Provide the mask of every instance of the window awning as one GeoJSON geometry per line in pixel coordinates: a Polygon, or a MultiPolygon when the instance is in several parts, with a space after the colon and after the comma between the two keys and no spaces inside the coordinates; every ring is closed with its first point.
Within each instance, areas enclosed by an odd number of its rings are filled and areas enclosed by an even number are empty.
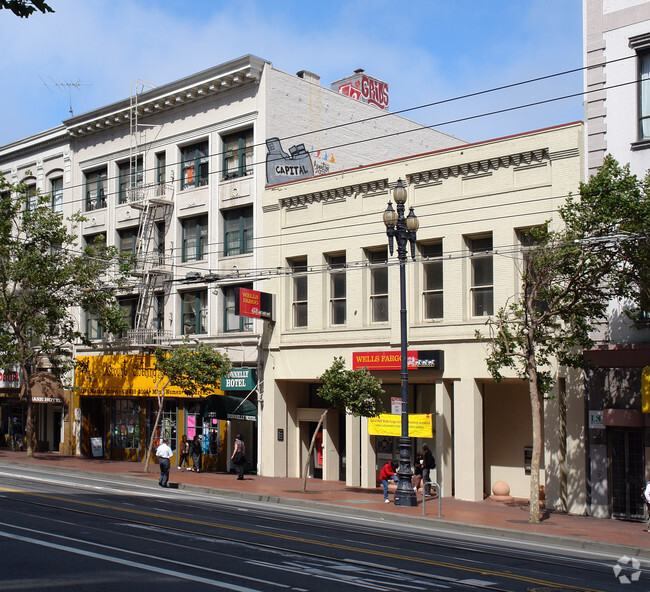
{"type": "Polygon", "coordinates": [[[224,395],[209,395],[202,403],[202,416],[205,418],[214,418],[226,420],[232,420],[257,421],[257,407],[252,401],[239,397],[224,395]]]}

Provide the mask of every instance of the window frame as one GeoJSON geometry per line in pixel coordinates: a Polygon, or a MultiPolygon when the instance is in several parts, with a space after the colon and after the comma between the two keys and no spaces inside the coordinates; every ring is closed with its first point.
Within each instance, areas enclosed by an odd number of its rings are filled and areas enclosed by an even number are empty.
{"type": "Polygon", "coordinates": [[[223,227],[223,256],[225,257],[245,255],[253,252],[254,210],[253,205],[249,205],[222,211],[223,227]],[[231,240],[232,235],[236,237],[236,240],[231,240]]]}
{"type": "Polygon", "coordinates": [[[366,257],[368,262],[369,272],[369,302],[370,306],[369,315],[370,323],[375,324],[383,324],[388,323],[390,318],[389,311],[389,285],[388,262],[388,249],[386,247],[379,249],[372,249],[366,250],[366,257]],[[382,282],[386,284],[385,291],[380,292],[376,290],[377,284],[382,282]],[[384,302],[385,315],[379,315],[381,302],[384,302]]]}
{"type": "Polygon", "coordinates": [[[103,326],[99,323],[98,314],[86,310],[85,315],[85,334],[87,338],[92,341],[96,341],[104,339],[104,330],[103,326]]]}
{"type": "Polygon", "coordinates": [[[331,326],[339,326],[346,325],[347,321],[347,268],[346,253],[340,254],[331,254],[326,256],[329,270],[329,321],[331,326]],[[338,291],[341,287],[342,281],[342,296],[338,291]]]}
{"type": "Polygon", "coordinates": [[[107,190],[107,166],[104,166],[84,172],[85,202],[85,211],[88,212],[100,209],[105,209],[107,206],[107,200],[106,196],[107,190]],[[91,198],[92,191],[97,192],[91,198]],[[91,189],[94,184],[96,186],[91,189]]]}
{"type": "Polygon", "coordinates": [[[297,329],[303,329],[307,327],[309,319],[308,314],[309,310],[308,305],[308,275],[307,256],[293,258],[288,261],[288,265],[291,271],[291,316],[292,328],[297,329]]]}
{"type": "Polygon", "coordinates": [[[129,253],[136,254],[137,249],[138,231],[138,227],[129,227],[127,228],[123,228],[118,230],[119,244],[119,253],[129,253]],[[132,248],[125,248],[125,244],[128,239],[132,239],[132,248]]]}
{"type": "Polygon", "coordinates": [[[207,334],[208,324],[208,292],[206,288],[201,290],[185,291],[180,293],[181,299],[181,335],[196,335],[207,334]],[[194,323],[186,322],[186,315],[194,315],[194,323]],[[194,325],[194,331],[190,332],[185,332],[185,327],[194,325]],[[186,311],[186,304],[192,305],[192,312],[186,311]]]}
{"type": "Polygon", "coordinates": [[[428,321],[440,320],[444,318],[444,280],[443,257],[443,242],[441,240],[420,244],[420,255],[422,262],[422,314],[424,319],[428,321]],[[436,279],[430,277],[434,274],[440,277],[437,285],[435,285],[436,279]],[[435,309],[439,314],[430,314],[435,309]]]}
{"type": "MultiPolygon", "coordinates": [[[[253,331],[253,318],[234,314],[236,303],[236,290],[239,288],[253,289],[253,283],[225,286],[222,288],[223,296],[223,333],[245,332],[249,332],[253,331]],[[232,328],[229,320],[238,318],[237,324],[237,328],[232,328]]],[[[233,321],[232,325],[236,324],[233,321]]]]}
{"type": "Polygon", "coordinates": [[[470,254],[470,295],[471,317],[476,318],[491,316],[494,314],[494,270],[493,263],[494,257],[493,238],[491,234],[471,237],[468,238],[468,247],[470,254]],[[485,275],[486,279],[489,274],[491,282],[483,281],[476,277],[485,275]],[[478,266],[489,262],[489,269],[480,270],[478,266]],[[487,241],[489,241],[489,248],[487,248],[487,241]],[[484,296],[488,298],[484,301],[484,296]]]}
{"type": "Polygon", "coordinates": [[[208,214],[200,214],[202,215],[181,219],[182,234],[181,243],[181,262],[196,261],[201,261],[207,258],[207,249],[209,229],[208,222],[208,214]],[[187,256],[191,246],[194,248],[194,256],[187,256]]]}
{"type": "Polygon", "coordinates": [[[52,211],[59,213],[63,213],[63,176],[57,176],[49,178],[50,187],[51,203],[52,211]],[[60,183],[60,187],[55,186],[60,183]]]}
{"type": "Polygon", "coordinates": [[[181,154],[181,164],[180,187],[181,191],[192,188],[197,188],[209,185],[209,143],[207,139],[184,146],[180,148],[181,154]],[[187,181],[188,171],[192,170],[191,177],[191,181],[187,181]]]}
{"type": "Polygon", "coordinates": [[[252,127],[221,135],[222,151],[222,179],[226,180],[244,177],[252,174],[253,170],[252,164],[253,160],[254,136],[254,132],[252,127]],[[236,167],[229,168],[229,161],[236,161],[236,167]],[[236,148],[231,145],[237,143],[236,148]]]}
{"type": "Polygon", "coordinates": [[[133,172],[130,160],[118,164],[118,204],[124,204],[130,202],[129,197],[128,190],[137,187],[143,187],[144,183],[144,176],[143,159],[140,155],[136,160],[136,166],[133,172]]]}

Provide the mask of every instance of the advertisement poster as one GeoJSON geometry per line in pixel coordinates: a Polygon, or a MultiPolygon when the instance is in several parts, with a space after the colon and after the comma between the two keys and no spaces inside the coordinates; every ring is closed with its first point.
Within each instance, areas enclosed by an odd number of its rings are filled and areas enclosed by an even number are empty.
{"type": "MultiPolygon", "coordinates": [[[[401,415],[383,414],[377,417],[371,417],[368,421],[368,429],[369,435],[382,436],[388,436],[401,437],[401,415]]],[[[432,419],[432,414],[409,414],[409,437],[426,438],[433,438],[432,419]]]]}

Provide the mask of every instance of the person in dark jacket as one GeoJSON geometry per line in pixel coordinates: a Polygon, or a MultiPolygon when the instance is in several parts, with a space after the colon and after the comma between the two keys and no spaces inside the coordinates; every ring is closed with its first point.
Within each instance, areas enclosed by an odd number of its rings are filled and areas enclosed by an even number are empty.
{"type": "Polygon", "coordinates": [[[192,456],[193,469],[191,469],[195,472],[201,472],[202,448],[199,436],[195,435],[191,443],[190,448],[191,458],[192,456]]]}
{"type": "Polygon", "coordinates": [[[436,463],[432,453],[429,448],[428,444],[424,443],[422,444],[423,451],[423,464],[422,479],[425,484],[424,487],[424,491],[427,495],[431,495],[431,489],[429,484],[431,480],[430,477],[430,471],[436,468],[436,463]]]}
{"type": "Polygon", "coordinates": [[[245,445],[242,438],[241,434],[237,434],[235,438],[234,447],[231,459],[236,469],[238,475],[237,480],[244,480],[244,466],[246,462],[245,451],[245,445]]]}
{"type": "Polygon", "coordinates": [[[388,493],[388,482],[391,480],[398,484],[399,480],[396,474],[396,470],[398,467],[397,461],[389,461],[381,469],[379,477],[382,483],[383,488],[384,502],[389,504],[388,493]]]}

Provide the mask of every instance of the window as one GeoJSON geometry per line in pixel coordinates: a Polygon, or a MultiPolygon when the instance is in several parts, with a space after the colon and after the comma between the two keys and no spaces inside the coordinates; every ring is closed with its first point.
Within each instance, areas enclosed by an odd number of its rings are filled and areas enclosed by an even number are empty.
{"type": "Polygon", "coordinates": [[[135,253],[138,234],[138,228],[133,227],[135,228],[131,228],[118,231],[119,239],[119,248],[120,252],[126,252],[135,253]]]}
{"type": "Polygon", "coordinates": [[[370,293],[371,315],[371,322],[377,323],[382,322],[388,322],[388,285],[387,249],[367,252],[367,258],[371,266],[370,271],[370,293]]]}
{"type": "Polygon", "coordinates": [[[112,404],[112,439],[111,443],[112,447],[122,449],[138,449],[140,444],[140,417],[141,407],[138,401],[131,399],[113,399],[112,404]]]}
{"type": "Polygon", "coordinates": [[[647,52],[639,54],[639,139],[650,139],[650,52],[647,52]]]}
{"type": "Polygon", "coordinates": [[[97,234],[87,235],[83,236],[86,247],[95,246],[106,247],[106,235],[102,233],[97,234]]]}
{"type": "Polygon", "coordinates": [[[289,261],[289,265],[292,275],[292,320],[294,328],[301,327],[306,327],[308,323],[308,304],[307,300],[308,294],[307,259],[305,256],[304,258],[296,259],[289,261]]]}
{"type": "Polygon", "coordinates": [[[156,222],[156,231],[155,235],[156,239],[156,246],[158,257],[158,262],[161,266],[165,264],[165,232],[166,234],[165,222],[156,222]]]}
{"type": "Polygon", "coordinates": [[[156,154],[156,182],[159,186],[166,183],[166,152],[161,152],[156,154]]]}
{"type": "Polygon", "coordinates": [[[253,154],[253,129],[247,129],[239,132],[223,136],[223,162],[222,166],[223,174],[223,179],[229,179],[236,178],[252,174],[253,154]]]}
{"type": "Polygon", "coordinates": [[[91,211],[97,209],[106,207],[107,179],[107,170],[105,166],[103,168],[93,171],[85,173],[86,183],[86,211],[91,211]]]}
{"type": "Polygon", "coordinates": [[[142,156],[124,163],[118,164],[119,172],[119,202],[120,204],[138,200],[141,196],[134,195],[129,191],[133,188],[143,186],[143,163],[142,156]]]}
{"type": "Polygon", "coordinates": [[[442,251],[442,242],[422,244],[420,244],[420,253],[423,260],[423,287],[424,319],[438,319],[443,318],[443,274],[442,251]]]}
{"type": "Polygon", "coordinates": [[[51,179],[51,200],[52,210],[55,212],[63,212],[63,178],[61,177],[51,179]]]}
{"type": "Polygon", "coordinates": [[[203,334],[207,332],[207,290],[199,290],[201,291],[186,292],[182,294],[182,335],[199,334],[203,334]]]}
{"type": "Polygon", "coordinates": [[[127,325],[125,331],[119,336],[121,337],[125,336],[127,331],[136,327],[136,318],[138,303],[138,297],[124,297],[117,300],[127,325]]]}
{"type": "Polygon", "coordinates": [[[233,332],[252,331],[253,325],[253,319],[249,317],[235,315],[235,307],[238,287],[242,287],[252,289],[252,284],[240,286],[230,286],[224,288],[224,332],[233,332]]]}
{"type": "Polygon", "coordinates": [[[154,296],[154,307],[155,305],[154,314],[153,325],[155,330],[160,331],[164,331],[164,293],[156,293],[154,296]]]}
{"type": "Polygon", "coordinates": [[[223,212],[224,226],[224,256],[229,256],[245,254],[253,252],[253,206],[246,207],[229,210],[223,212]]]}
{"type": "Polygon", "coordinates": [[[330,294],[330,321],[332,325],[342,325],[346,323],[346,255],[333,255],[327,257],[330,270],[329,276],[330,294]]]}
{"type": "Polygon", "coordinates": [[[182,251],[181,256],[183,262],[190,261],[200,260],[204,259],[207,253],[208,223],[208,219],[207,214],[203,216],[182,220],[182,251]]]}
{"type": "Polygon", "coordinates": [[[103,335],[103,329],[99,322],[98,315],[92,312],[86,312],[86,337],[91,340],[97,340],[102,339],[103,335]]]}
{"type": "Polygon", "coordinates": [[[26,182],[25,194],[26,210],[34,210],[38,203],[38,192],[35,184],[30,183],[26,182]]]}
{"type": "Polygon", "coordinates": [[[208,184],[209,167],[208,154],[208,142],[205,141],[181,148],[181,191],[188,188],[204,186],[208,184]]]}
{"type": "Polygon", "coordinates": [[[469,245],[471,256],[471,296],[472,316],[488,316],[493,314],[493,272],[492,237],[473,238],[469,240],[469,245]]]}

